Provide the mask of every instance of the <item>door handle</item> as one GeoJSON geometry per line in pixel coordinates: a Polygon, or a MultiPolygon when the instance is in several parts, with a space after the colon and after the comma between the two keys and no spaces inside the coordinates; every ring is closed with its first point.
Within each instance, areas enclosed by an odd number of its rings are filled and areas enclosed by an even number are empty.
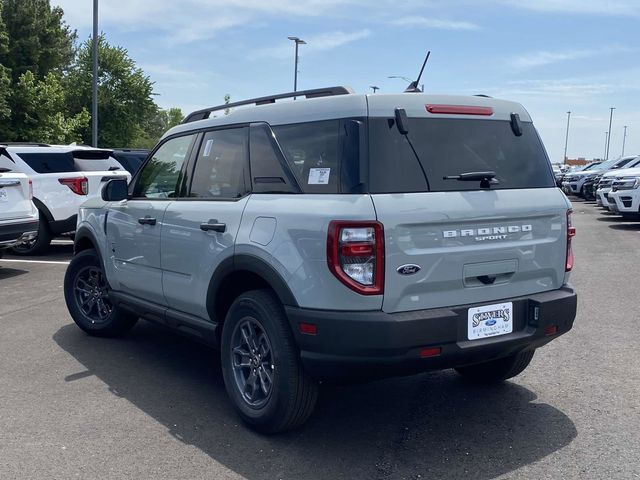
{"type": "Polygon", "coordinates": [[[138,223],[142,225],[156,225],[157,220],[154,218],[147,216],[143,217],[145,218],[140,218],[138,219],[138,223]]]}
{"type": "Polygon", "coordinates": [[[204,231],[213,231],[221,233],[224,233],[226,230],[226,224],[222,223],[219,223],[215,220],[210,220],[209,222],[203,223],[200,225],[200,229],[204,231]]]}

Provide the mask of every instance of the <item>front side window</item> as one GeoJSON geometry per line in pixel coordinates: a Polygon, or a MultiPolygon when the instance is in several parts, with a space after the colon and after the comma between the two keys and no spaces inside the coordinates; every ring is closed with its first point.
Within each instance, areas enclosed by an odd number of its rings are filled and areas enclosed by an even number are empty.
{"type": "Polygon", "coordinates": [[[205,134],[199,151],[189,195],[196,198],[231,199],[240,198],[248,192],[248,127],[243,127],[223,130],[210,131],[205,134]]]}
{"type": "Polygon", "coordinates": [[[133,194],[134,198],[149,198],[153,199],[174,198],[178,196],[182,179],[182,168],[190,151],[196,135],[194,134],[171,139],[164,143],[152,156],[142,169],[136,183],[133,194]]]}

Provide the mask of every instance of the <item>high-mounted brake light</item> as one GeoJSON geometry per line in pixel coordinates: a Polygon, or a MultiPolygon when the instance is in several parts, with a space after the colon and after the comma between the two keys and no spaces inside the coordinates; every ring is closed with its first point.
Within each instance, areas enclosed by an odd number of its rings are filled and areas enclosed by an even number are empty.
{"type": "Polygon", "coordinates": [[[74,177],[72,178],[62,178],[58,180],[61,184],[65,185],[71,189],[75,194],[80,195],[88,195],[88,179],[85,177],[74,177]]]}
{"type": "Polygon", "coordinates": [[[572,270],[574,263],[574,257],[572,249],[572,239],[576,234],[576,228],[572,226],[571,216],[573,211],[570,208],[567,212],[567,247],[566,262],[565,271],[568,272],[572,270]]]}
{"type": "Polygon", "coordinates": [[[29,179],[28,182],[28,190],[29,200],[33,200],[33,183],[31,179],[29,179]]]}
{"type": "Polygon", "coordinates": [[[491,116],[494,112],[492,107],[477,106],[459,105],[428,104],[425,107],[428,112],[434,114],[451,114],[470,115],[491,116]]]}
{"type": "Polygon", "coordinates": [[[332,221],[329,226],[327,245],[327,260],[330,271],[344,284],[351,289],[363,295],[378,295],[383,293],[384,283],[384,234],[382,224],[378,222],[340,221],[332,221]]]}

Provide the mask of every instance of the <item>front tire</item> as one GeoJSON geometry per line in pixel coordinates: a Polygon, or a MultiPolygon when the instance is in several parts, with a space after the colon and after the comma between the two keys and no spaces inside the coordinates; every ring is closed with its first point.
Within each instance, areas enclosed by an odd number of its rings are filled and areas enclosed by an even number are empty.
{"type": "Polygon", "coordinates": [[[122,335],[131,329],[137,321],[137,316],[124,312],[113,303],[109,296],[110,288],[107,281],[99,258],[95,250],[87,249],[75,255],[66,271],[64,282],[64,294],[67,307],[75,323],[84,331],[90,335],[102,337],[112,337],[122,335]]]}
{"type": "Polygon", "coordinates": [[[293,429],[306,421],[314,409],[318,393],[318,384],[304,372],[294,340],[283,307],[275,295],[268,290],[254,290],[240,295],[229,309],[222,332],[221,359],[224,381],[228,395],[242,419],[255,430],[264,433],[275,433],[293,429]]]}
{"type": "Polygon", "coordinates": [[[485,384],[492,384],[501,382],[518,375],[524,371],[532,360],[535,350],[528,350],[511,356],[479,364],[456,368],[455,370],[464,378],[474,383],[485,384]]]}
{"type": "Polygon", "coordinates": [[[28,242],[14,246],[12,249],[15,254],[23,256],[40,255],[44,253],[49,249],[53,236],[47,220],[45,216],[42,212],[39,212],[39,217],[38,232],[36,237],[28,242]]]}

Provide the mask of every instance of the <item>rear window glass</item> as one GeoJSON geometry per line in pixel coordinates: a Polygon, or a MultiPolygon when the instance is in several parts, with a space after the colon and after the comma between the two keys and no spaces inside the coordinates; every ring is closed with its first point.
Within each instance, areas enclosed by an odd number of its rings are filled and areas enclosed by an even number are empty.
{"type": "Polygon", "coordinates": [[[69,153],[19,153],[18,156],[37,173],[54,173],[75,172],[77,170],[72,153],[68,152],[69,153]]]}
{"type": "Polygon", "coordinates": [[[287,160],[303,192],[308,193],[338,193],[340,180],[339,161],[341,153],[340,120],[331,120],[272,127],[273,130],[287,160]]]}
{"type": "Polygon", "coordinates": [[[472,172],[494,171],[499,183],[492,185],[491,189],[512,189],[554,187],[555,183],[547,156],[538,135],[531,123],[522,123],[523,134],[519,137],[514,134],[508,121],[456,119],[434,119],[410,118],[408,138],[416,151],[415,155],[406,137],[400,134],[393,119],[372,118],[369,123],[370,155],[370,192],[378,193],[479,190],[479,181],[444,180],[443,177],[472,172]]]}

